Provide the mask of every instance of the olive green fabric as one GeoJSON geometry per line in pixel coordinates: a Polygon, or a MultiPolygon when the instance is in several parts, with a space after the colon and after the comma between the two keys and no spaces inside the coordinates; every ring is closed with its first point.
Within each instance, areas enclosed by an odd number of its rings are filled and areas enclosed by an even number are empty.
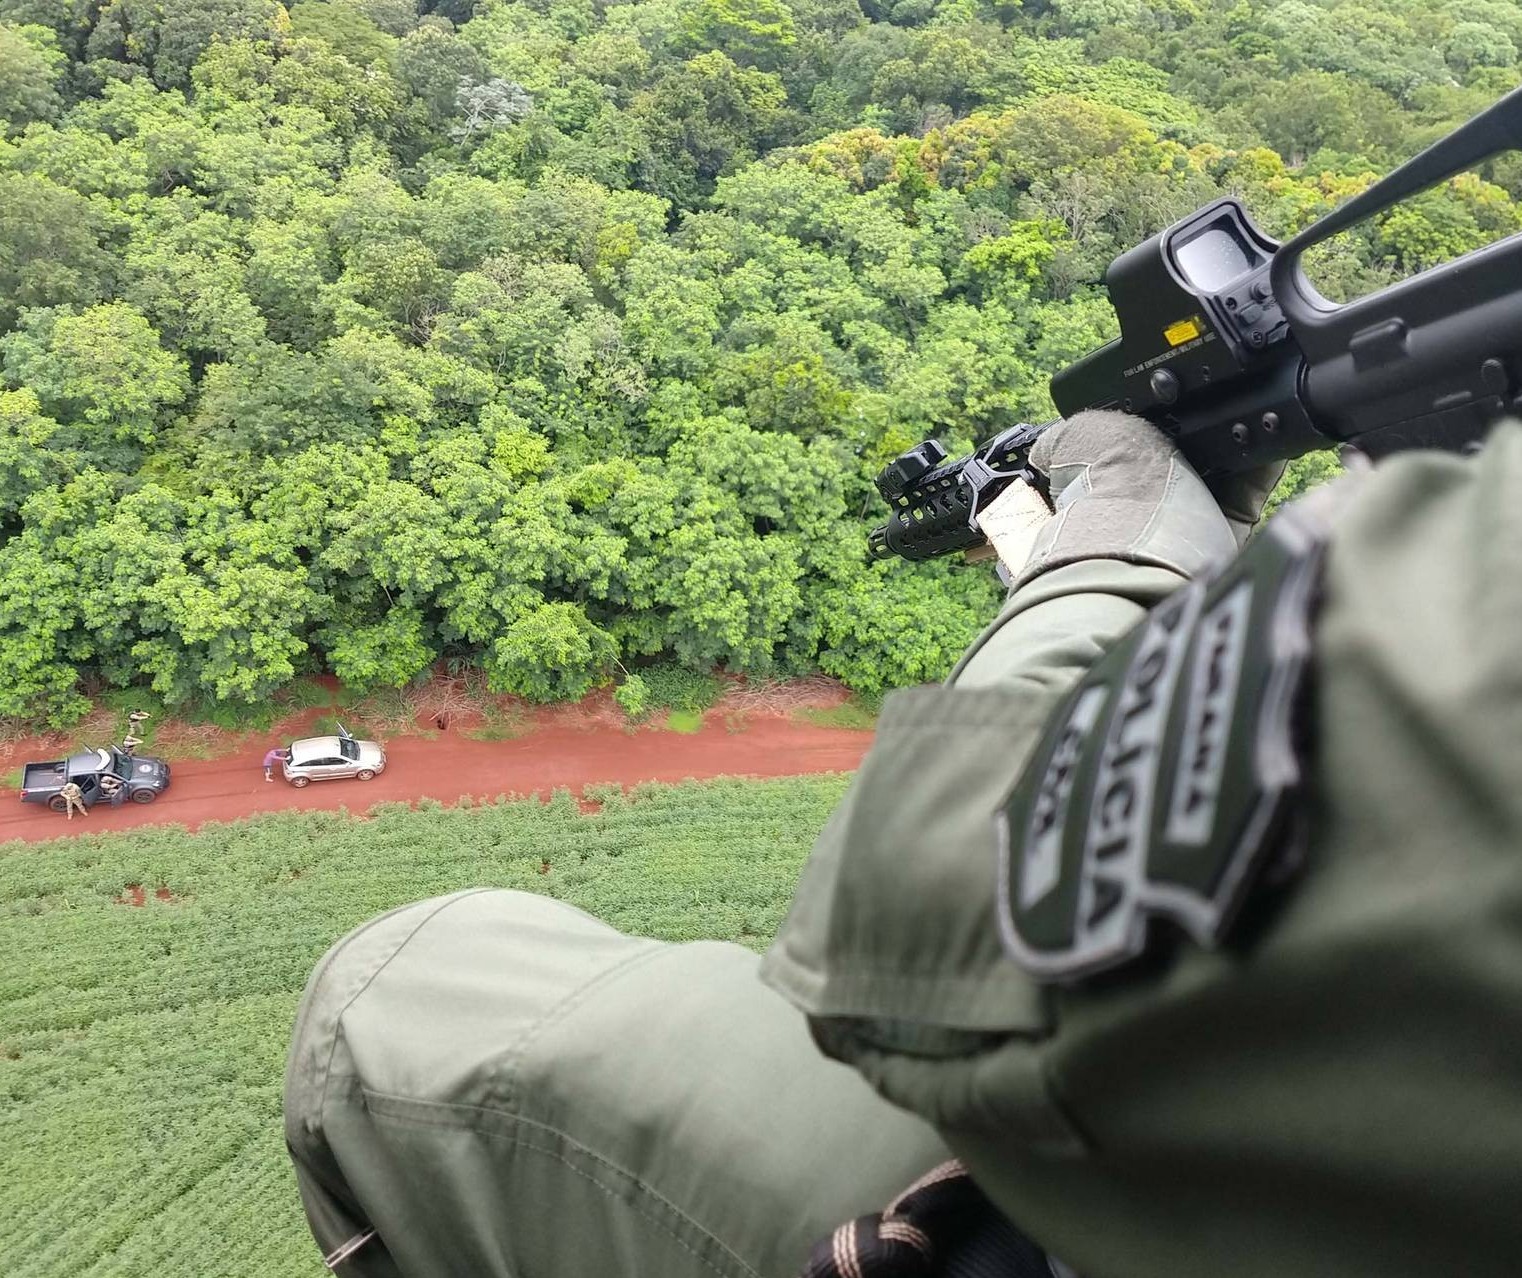
{"type": "Polygon", "coordinates": [[[1504,426],[1476,461],[1418,454],[1390,460],[1341,497],[1315,638],[1305,866],[1295,882],[1213,954],[1181,939],[1118,972],[1068,986],[1038,986],[1000,952],[994,917],[996,851],[990,814],[1035,741],[1044,710],[1128,615],[1140,616],[1142,569],[1105,560],[1049,573],[1021,591],[950,688],[918,690],[889,699],[872,752],[810,861],[795,906],[764,966],[765,977],[811,1015],[817,1040],[895,1102],[932,1120],[985,1189],[1021,1227],[1086,1278],[1515,1275],[1522,1267],[1522,637],[1522,427],[1504,426]],[[1088,574],[1088,590],[1066,591],[1065,574],[1088,574]]]}
{"type": "Polygon", "coordinates": [[[991,845],[994,814],[1018,767],[1026,742],[1034,739],[1073,678],[1162,598],[1186,579],[1159,568],[1096,559],[1053,570],[1019,591],[959,665],[950,687],[920,687],[889,696],[862,772],[828,822],[805,868],[785,926],[763,964],[764,978],[815,1016],[909,1019],[966,1030],[1042,1029],[1046,1000],[1004,957],[992,921],[993,862],[983,855],[991,845]]]}
{"type": "Polygon", "coordinates": [[[1287,462],[1277,462],[1243,471],[1208,477],[1205,482],[1228,524],[1239,549],[1244,545],[1259,523],[1268,500],[1287,469],[1287,462]]]}
{"type": "Polygon", "coordinates": [[[337,944],[314,974],[302,1004],[286,1077],[286,1132],[311,1226],[325,1254],[374,1227],[377,1232],[336,1270],[351,1277],[612,1278],[782,1278],[795,1272],[813,1243],[843,1220],[878,1209],[946,1152],[924,1123],[884,1103],[854,1072],[819,1055],[800,1015],[756,979],[757,956],[737,946],[715,943],[672,945],[626,937],[566,904],[525,893],[481,891],[421,902],[377,919],[337,944]]]}

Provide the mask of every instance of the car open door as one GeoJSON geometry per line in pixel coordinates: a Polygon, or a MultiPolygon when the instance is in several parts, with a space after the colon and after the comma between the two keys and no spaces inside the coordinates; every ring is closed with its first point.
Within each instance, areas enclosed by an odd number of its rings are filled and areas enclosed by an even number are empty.
{"type": "Polygon", "coordinates": [[[358,770],[360,758],[360,749],[357,740],[341,724],[337,726],[339,748],[343,767],[334,771],[334,775],[347,776],[358,770]]]}

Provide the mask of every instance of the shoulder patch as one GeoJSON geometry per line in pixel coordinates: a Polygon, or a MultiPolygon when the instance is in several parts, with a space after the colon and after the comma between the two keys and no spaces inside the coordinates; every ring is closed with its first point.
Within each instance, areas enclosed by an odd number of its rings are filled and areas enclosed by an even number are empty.
{"type": "Polygon", "coordinates": [[[1214,948],[1223,937],[1276,842],[1301,772],[1293,735],[1311,648],[1310,623],[1327,538],[1313,522],[1292,509],[1280,513],[1241,554],[1212,579],[1195,581],[1164,601],[1090,671],[1062,704],[995,818],[999,848],[998,917],[1006,952],[1038,981],[1063,981],[1115,967],[1143,951],[1151,917],[1169,918],[1201,945],[1214,948]]]}

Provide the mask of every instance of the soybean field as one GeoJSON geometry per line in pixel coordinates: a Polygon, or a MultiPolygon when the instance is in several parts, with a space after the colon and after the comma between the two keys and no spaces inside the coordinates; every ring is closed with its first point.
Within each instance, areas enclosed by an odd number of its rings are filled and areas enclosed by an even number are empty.
{"type": "Polygon", "coordinates": [[[281,1138],[280,1088],[287,1038],[306,977],[322,953],[351,927],[401,903],[478,884],[521,888],[560,896],[628,931],[674,940],[720,937],[762,948],[778,927],[807,849],[846,783],[834,776],[764,782],[724,781],[587,792],[591,805],[568,796],[457,807],[382,805],[363,821],[344,813],[284,813],[188,832],[160,828],[0,846],[0,1273],[10,1278],[316,1278],[324,1271],[304,1224],[281,1138]]]}

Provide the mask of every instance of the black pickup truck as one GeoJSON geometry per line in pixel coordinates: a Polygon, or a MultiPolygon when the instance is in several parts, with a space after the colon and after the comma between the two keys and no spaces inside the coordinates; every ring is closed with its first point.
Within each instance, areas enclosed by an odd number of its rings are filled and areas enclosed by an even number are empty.
{"type": "Polygon", "coordinates": [[[67,803],[59,792],[67,781],[74,781],[80,788],[84,805],[89,808],[104,800],[109,801],[111,791],[121,789],[126,800],[138,803],[152,803],[169,785],[171,771],[167,762],[155,757],[129,755],[115,746],[87,749],[62,760],[25,764],[20,795],[23,802],[45,803],[56,811],[63,811],[67,803]],[[108,777],[115,778],[121,785],[101,782],[108,777]]]}

